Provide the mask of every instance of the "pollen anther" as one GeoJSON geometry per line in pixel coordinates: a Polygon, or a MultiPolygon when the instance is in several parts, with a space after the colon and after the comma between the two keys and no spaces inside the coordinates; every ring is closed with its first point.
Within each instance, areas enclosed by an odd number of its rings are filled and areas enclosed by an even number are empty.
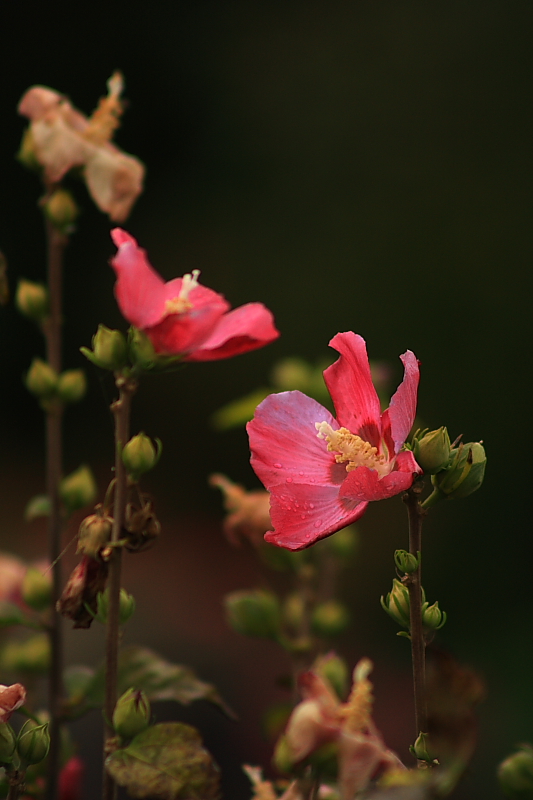
{"type": "Polygon", "coordinates": [[[372,445],[357,435],[352,433],[346,428],[342,427],[335,431],[326,421],[321,423],[315,423],[318,438],[326,440],[328,452],[334,452],[336,463],[346,463],[346,471],[350,472],[360,466],[366,466],[377,471],[382,476],[386,467],[386,458],[378,452],[378,448],[372,445]]]}
{"type": "Polygon", "coordinates": [[[167,314],[180,314],[193,308],[193,304],[189,298],[190,292],[198,286],[198,277],[201,271],[196,269],[189,273],[185,274],[182,279],[182,284],[178,296],[166,301],[165,308],[167,314]]]}

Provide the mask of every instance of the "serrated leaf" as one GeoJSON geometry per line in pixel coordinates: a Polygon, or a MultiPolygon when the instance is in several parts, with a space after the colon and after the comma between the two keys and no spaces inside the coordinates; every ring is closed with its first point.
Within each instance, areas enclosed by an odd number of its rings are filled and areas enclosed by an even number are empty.
{"type": "Polygon", "coordinates": [[[25,521],[31,521],[40,517],[46,517],[50,515],[51,507],[50,498],[46,495],[36,495],[28,502],[24,514],[25,521]]]}
{"type": "Polygon", "coordinates": [[[211,756],[204,748],[199,734],[193,727],[180,723],[161,723],[151,727],[141,733],[125,748],[117,750],[106,759],[105,768],[117,784],[126,788],[132,798],[154,798],[154,800],[215,800],[220,797],[219,784],[219,770],[211,756]]]}
{"type": "Polygon", "coordinates": [[[21,625],[25,627],[41,629],[41,625],[28,615],[16,605],[7,601],[0,601],[0,627],[7,627],[17,625],[21,625]]]}
{"type": "MultiPolygon", "coordinates": [[[[146,647],[130,646],[120,651],[118,666],[118,696],[131,687],[144,691],[150,701],[174,700],[186,706],[194,701],[203,699],[218,705],[227,715],[234,718],[236,716],[223,700],[214,686],[198,678],[192,669],[186,666],[171,663],[146,647]]],[[[104,668],[102,665],[87,683],[83,691],[79,682],[76,703],[78,710],[72,708],[70,713],[79,715],[89,708],[101,707],[104,702],[105,681],[104,668]]],[[[77,677],[83,676],[80,670],[77,677]]]]}

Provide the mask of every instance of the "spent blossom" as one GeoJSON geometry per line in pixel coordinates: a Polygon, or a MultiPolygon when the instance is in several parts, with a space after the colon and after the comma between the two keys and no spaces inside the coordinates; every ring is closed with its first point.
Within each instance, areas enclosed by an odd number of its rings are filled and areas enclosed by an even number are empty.
{"type": "Polygon", "coordinates": [[[266,541],[293,550],[302,549],[354,522],[365,512],[369,501],[385,499],[408,489],[421,471],[411,451],[402,449],[415,417],[419,371],[418,361],[410,350],[400,357],[404,366],[404,378],[390,402],[389,408],[382,413],[378,396],[372,381],[365,342],[361,336],[347,332],[337,334],[329,344],[340,352],[340,358],[324,371],[324,378],[335,407],[337,420],[317,402],[298,391],[269,395],[257,408],[254,419],[247,425],[250,441],[252,467],[270,493],[270,513],[274,530],[266,534],[266,541]]]}
{"type": "Polygon", "coordinates": [[[117,71],[108,81],[108,95],[102,99],[92,116],[88,118],[72,106],[62,94],[43,86],[33,86],[22,96],[18,112],[30,120],[30,127],[23,144],[22,157],[28,149],[44,169],[46,180],[49,184],[56,184],[74,167],[82,167],[89,193],[98,207],[110,216],[113,221],[122,223],[128,216],[132,206],[142,189],[144,166],[138,159],[123,152],[111,143],[111,137],[118,126],[123,107],[120,98],[123,88],[123,78],[117,71]]]}
{"type": "Polygon", "coordinates": [[[26,697],[26,689],[21,684],[17,683],[9,686],[0,685],[0,723],[8,722],[13,712],[24,704],[26,697]]]}
{"type": "Polygon", "coordinates": [[[145,333],[158,354],[183,356],[186,361],[212,361],[244,353],[266,345],[278,337],[271,312],[261,303],[249,303],[231,311],[225,297],[198,283],[199,270],[167,282],[155,271],[148,261],[144,250],[140,248],[133,237],[119,227],[110,232],[119,251],[111,262],[117,276],[115,291],[118,304],[123,315],[131,324],[145,333]]]}

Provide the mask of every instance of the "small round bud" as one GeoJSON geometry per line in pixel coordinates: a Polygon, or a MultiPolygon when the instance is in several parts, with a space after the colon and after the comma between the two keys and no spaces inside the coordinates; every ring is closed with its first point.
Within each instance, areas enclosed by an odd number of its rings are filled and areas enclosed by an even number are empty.
{"type": "Polygon", "coordinates": [[[436,755],[432,750],[430,745],[429,736],[427,733],[420,732],[413,746],[410,747],[411,751],[416,758],[420,760],[432,763],[436,757],[436,755]]]}
{"type": "Polygon", "coordinates": [[[39,358],[34,358],[26,377],[25,383],[28,390],[37,397],[42,400],[49,399],[56,394],[58,379],[58,375],[50,365],[39,358]]]}
{"type": "Polygon", "coordinates": [[[294,758],[292,753],[292,749],[290,746],[286,736],[282,735],[278,740],[275,747],[272,761],[276,769],[283,774],[291,773],[294,763],[294,758]]]}
{"type": "Polygon", "coordinates": [[[299,629],[304,618],[305,612],[305,606],[303,598],[299,592],[293,592],[284,599],[283,606],[283,618],[286,624],[295,630],[299,629]]]}
{"type": "Polygon", "coordinates": [[[70,232],[74,223],[79,215],[79,210],[71,193],[63,189],[56,189],[44,204],[43,209],[46,216],[52,223],[56,229],[65,234],[70,232]]]}
{"type": "Polygon", "coordinates": [[[144,692],[130,688],[117,701],[113,715],[113,726],[117,734],[124,739],[131,739],[146,729],[149,725],[151,713],[150,704],[147,697],[144,692]]]}
{"type": "Polygon", "coordinates": [[[92,350],[83,347],[79,350],[93,363],[101,368],[116,371],[120,370],[126,365],[128,350],[126,339],[120,331],[110,329],[105,326],[100,324],[96,333],[92,339],[92,350]]]}
{"type": "Polygon", "coordinates": [[[113,518],[105,515],[101,507],[99,507],[96,513],[88,516],[81,523],[78,533],[77,553],[82,553],[96,559],[101,549],[107,545],[111,537],[113,522],[113,518]]]}
{"type": "Polygon", "coordinates": [[[17,738],[13,730],[9,724],[5,722],[0,722],[0,764],[9,764],[12,762],[15,751],[17,738]]]}
{"type": "MultiPolygon", "coordinates": [[[[121,587],[119,599],[119,624],[123,625],[130,619],[134,612],[136,606],[134,597],[121,587]]],[[[107,589],[103,592],[98,593],[97,598],[97,608],[96,619],[103,624],[107,624],[109,601],[109,590],[107,589]]]]}
{"type": "Polygon", "coordinates": [[[333,688],[340,699],[344,698],[348,689],[349,673],[348,667],[345,661],[334,652],[318,657],[315,661],[312,667],[313,672],[315,672],[321,677],[328,681],[333,688]]]}
{"type": "Polygon", "coordinates": [[[419,437],[415,437],[413,445],[413,453],[417,462],[426,474],[436,474],[445,468],[448,464],[451,453],[451,445],[447,429],[444,426],[436,430],[425,432],[419,437]]]}
{"type": "Polygon", "coordinates": [[[51,605],[52,597],[52,577],[50,571],[44,574],[38,569],[34,567],[29,567],[23,580],[21,588],[21,592],[22,600],[31,608],[37,611],[42,611],[51,605]]]}
{"type": "Polygon", "coordinates": [[[40,763],[47,756],[50,745],[50,737],[48,729],[48,723],[40,725],[36,724],[33,720],[28,720],[24,725],[19,733],[16,745],[18,754],[22,762],[28,766],[40,763]]]}
{"type": "Polygon", "coordinates": [[[49,302],[48,291],[44,285],[21,279],[18,284],[15,299],[15,303],[19,311],[25,316],[38,323],[42,323],[49,313],[49,302]]]}
{"type": "Polygon", "coordinates": [[[36,674],[43,674],[49,669],[50,663],[50,646],[47,634],[37,634],[24,641],[18,641],[12,640],[7,642],[3,648],[0,655],[0,667],[5,671],[17,673],[23,671],[36,674]]]}
{"type": "Polygon", "coordinates": [[[410,606],[409,593],[407,587],[397,579],[393,579],[393,586],[392,591],[387,594],[386,598],[381,597],[381,603],[382,607],[389,615],[395,621],[402,627],[409,630],[410,626],[410,606]]]}
{"type": "Polygon", "coordinates": [[[97,493],[97,489],[94,477],[89,467],[85,465],[83,465],[66,477],[60,482],[59,491],[61,499],[69,513],[73,512],[88,505],[93,502],[97,493]]]}
{"type": "Polygon", "coordinates": [[[447,617],[446,613],[439,609],[438,601],[430,606],[425,602],[422,611],[422,620],[425,631],[435,631],[443,627],[446,621],[447,617]]]}
{"type": "Polygon", "coordinates": [[[28,169],[38,172],[42,172],[42,166],[37,158],[35,147],[34,137],[30,126],[24,131],[19,151],[17,154],[17,158],[20,163],[28,169]]]}
{"type": "Polygon", "coordinates": [[[396,550],[394,556],[395,565],[399,571],[408,574],[410,574],[418,569],[419,562],[415,555],[403,550],[396,550]]]}
{"type": "Polygon", "coordinates": [[[339,602],[334,600],[330,600],[326,602],[318,605],[314,610],[312,616],[312,625],[314,632],[321,636],[334,636],[340,634],[348,627],[350,620],[349,614],[345,606],[339,602]]]}
{"type": "Polygon", "coordinates": [[[513,800],[531,800],[533,797],[533,748],[528,745],[523,745],[520,750],[507,758],[498,766],[498,779],[501,788],[507,797],[513,798],[513,800]]]}
{"type": "Polygon", "coordinates": [[[128,334],[128,342],[131,360],[137,366],[143,369],[152,369],[158,360],[158,356],[152,343],[146,334],[135,327],[130,327],[128,334]]]}
{"type": "Polygon", "coordinates": [[[434,485],[444,496],[458,498],[467,496],[475,491],[482,485],[487,461],[485,451],[480,442],[462,444],[453,451],[453,455],[449,467],[431,478],[434,485]]]}
{"type": "Polygon", "coordinates": [[[226,615],[229,623],[234,630],[243,635],[277,639],[280,632],[280,620],[281,614],[279,600],[273,593],[263,590],[254,590],[252,591],[239,591],[228,594],[225,598],[226,615]]]}
{"type": "Polygon", "coordinates": [[[74,369],[63,372],[59,376],[57,386],[57,392],[60,399],[66,403],[75,403],[82,399],[86,392],[87,384],[84,371],[80,369],[74,369]]]}
{"type": "Polygon", "coordinates": [[[141,475],[150,470],[157,464],[160,458],[162,450],[162,444],[160,440],[156,439],[157,450],[154,446],[151,439],[142,432],[131,438],[124,447],[122,453],[122,460],[130,477],[136,482],[141,475]]]}

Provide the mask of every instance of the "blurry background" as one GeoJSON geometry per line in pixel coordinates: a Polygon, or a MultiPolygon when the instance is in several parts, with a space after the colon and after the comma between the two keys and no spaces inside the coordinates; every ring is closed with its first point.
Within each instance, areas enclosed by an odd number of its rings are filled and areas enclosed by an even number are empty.
{"type": "MultiPolygon", "coordinates": [[[[195,667],[202,677],[215,682],[241,719],[231,723],[205,704],[177,715],[198,725],[223,769],[226,798],[250,796],[239,763],[268,763],[270,749],[262,740],[257,716],[276,695],[274,683],[285,662],[273,643],[243,640],[224,626],[222,594],[257,584],[259,571],[252,553],[232,550],[221,535],[221,497],[205,481],[212,470],[255,488],[244,430],[214,434],[207,421],[217,407],[266,383],[274,361],[291,354],[314,360],[328,357],[327,341],[338,331],[353,330],[365,336],[371,357],[390,362],[400,379],[398,355],[410,347],[423,363],[418,409],[425,424],[484,441],[490,462],[484,487],[473,497],[436,508],[425,526],[425,588],[450,615],[438,642],[485,676],[489,696],[480,710],[480,747],[457,797],[499,797],[493,769],[517,742],[532,739],[531,577],[529,493],[529,360],[528,356],[531,182],[531,4],[524,2],[250,2],[195,2],[70,5],[50,2],[2,9],[0,245],[8,260],[12,290],[19,276],[44,280],[44,238],[37,203],[41,185],[13,159],[25,124],[15,109],[27,87],[39,82],[67,94],[78,108],[90,114],[115,68],[124,71],[129,107],[115,141],[147,164],[146,188],[125,226],[147,250],[154,266],[168,279],[199,267],[204,284],[224,294],[233,305],[259,299],[273,310],[282,336],[272,347],[229,361],[193,365],[177,375],[146,379],[135,404],[134,427],[164,440],[164,458],[146,483],[156,492],[164,533],[154,551],[127,559],[125,584],[138,598],[138,611],[126,636],[195,667]]],[[[351,663],[364,654],[375,660],[376,719],[389,744],[403,755],[412,736],[408,646],[379,607],[378,596],[391,588],[393,549],[406,546],[406,519],[400,498],[371,506],[360,524],[361,550],[343,595],[353,604],[353,625],[342,646],[351,663]]],[[[43,489],[42,416],[20,379],[42,344],[39,334],[9,306],[0,315],[2,447],[0,547],[32,558],[42,554],[43,530],[20,521],[27,498],[43,489]]],[[[109,223],[78,184],[74,187],[83,212],[66,257],[65,366],[86,366],[77,348],[89,342],[99,323],[124,326],[113,299],[109,223]]],[[[112,455],[109,388],[89,366],[90,397],[67,414],[66,471],[90,462],[104,488],[112,455]]],[[[69,658],[97,661],[102,649],[102,630],[69,633],[69,658]]],[[[97,714],[75,727],[84,757],[97,752],[100,722],[97,714]]]]}

